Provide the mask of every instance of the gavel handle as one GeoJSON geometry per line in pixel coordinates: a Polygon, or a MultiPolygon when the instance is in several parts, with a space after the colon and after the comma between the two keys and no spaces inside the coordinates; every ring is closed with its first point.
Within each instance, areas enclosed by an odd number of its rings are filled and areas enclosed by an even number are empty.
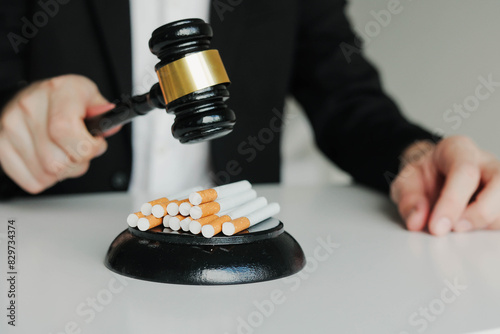
{"type": "Polygon", "coordinates": [[[151,88],[150,92],[142,95],[134,96],[127,100],[118,103],[116,107],[104,113],[84,120],[86,126],[89,132],[94,136],[98,136],[115,127],[130,122],[134,117],[144,115],[146,114],[155,108],[165,108],[165,105],[159,84],[157,83],[151,88]]]}

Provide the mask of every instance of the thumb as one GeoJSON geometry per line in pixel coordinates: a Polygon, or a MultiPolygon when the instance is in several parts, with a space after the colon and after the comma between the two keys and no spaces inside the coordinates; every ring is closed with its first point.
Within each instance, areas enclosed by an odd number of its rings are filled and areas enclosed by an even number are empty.
{"type": "Polygon", "coordinates": [[[106,112],[114,108],[116,105],[105,100],[102,103],[93,105],[87,107],[86,114],[86,118],[88,118],[96,116],[106,112]]]}
{"type": "MultiPolygon", "coordinates": [[[[103,114],[112,109],[116,107],[116,104],[110,102],[102,95],[97,86],[93,85],[93,89],[91,89],[91,93],[89,96],[89,102],[87,105],[85,113],[85,118],[91,118],[103,114]]],[[[105,132],[99,135],[103,137],[108,137],[118,132],[121,128],[121,126],[116,126],[116,127],[105,132]]]]}
{"type": "MultiPolygon", "coordinates": [[[[94,117],[95,116],[100,115],[116,107],[117,106],[113,103],[109,102],[103,98],[102,97],[103,101],[101,104],[90,105],[92,106],[87,107],[86,114],[86,118],[94,117]]],[[[121,125],[113,128],[101,134],[103,135],[101,136],[108,137],[116,133],[121,129],[121,125]]]]}
{"type": "Polygon", "coordinates": [[[101,114],[115,107],[115,105],[107,100],[101,93],[97,86],[93,83],[90,85],[86,85],[88,86],[87,93],[87,107],[85,117],[88,118],[101,114]]]}

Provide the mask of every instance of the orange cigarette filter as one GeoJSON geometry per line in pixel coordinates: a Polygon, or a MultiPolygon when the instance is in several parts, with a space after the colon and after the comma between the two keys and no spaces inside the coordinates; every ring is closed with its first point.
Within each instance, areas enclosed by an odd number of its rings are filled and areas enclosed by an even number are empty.
{"type": "Polygon", "coordinates": [[[189,228],[190,232],[194,234],[199,234],[201,231],[203,226],[207,225],[208,224],[214,220],[220,217],[219,215],[209,215],[211,216],[204,217],[196,220],[192,220],[190,223],[189,228]]]}
{"type": "Polygon", "coordinates": [[[174,216],[178,214],[179,212],[179,208],[180,204],[185,203],[183,202],[188,202],[189,200],[187,197],[186,199],[178,200],[174,200],[170,201],[167,205],[166,212],[171,215],[174,216]]]}
{"type": "Polygon", "coordinates": [[[208,216],[195,220],[202,226],[203,226],[210,223],[216,219],[220,218],[219,217],[219,216],[215,214],[213,215],[208,216]]]}
{"type": "Polygon", "coordinates": [[[202,214],[201,218],[208,216],[213,215],[219,212],[220,210],[220,204],[217,202],[211,202],[207,203],[199,205],[200,210],[201,208],[202,214]]]}
{"type": "Polygon", "coordinates": [[[211,222],[210,223],[211,227],[212,225],[214,229],[214,236],[222,231],[222,226],[225,222],[229,222],[233,220],[232,219],[229,215],[224,215],[215,220],[211,222]]]}
{"type": "Polygon", "coordinates": [[[137,211],[139,212],[131,213],[127,218],[127,222],[130,227],[136,227],[139,219],[145,217],[142,213],[143,212],[137,211]]]}
{"type": "Polygon", "coordinates": [[[133,213],[133,215],[136,215],[138,219],[145,217],[142,213],[143,212],[138,211],[138,212],[133,213]]]}
{"type": "Polygon", "coordinates": [[[175,217],[170,218],[169,222],[169,226],[172,230],[177,231],[180,229],[180,221],[184,219],[185,218],[184,216],[179,214],[180,215],[173,216],[175,217]]]}
{"type": "Polygon", "coordinates": [[[201,197],[202,200],[200,204],[202,204],[214,201],[217,199],[218,195],[217,191],[214,189],[208,189],[200,191],[197,192],[201,197]]]}
{"type": "Polygon", "coordinates": [[[159,204],[162,204],[166,202],[170,202],[169,201],[166,197],[164,197],[148,202],[152,206],[159,204]]]}
{"type": "Polygon", "coordinates": [[[150,215],[143,218],[139,219],[138,226],[138,228],[142,231],[148,230],[152,228],[160,225],[164,222],[162,218],[157,218],[152,215],[150,215]]]}
{"type": "Polygon", "coordinates": [[[152,211],[151,211],[154,206],[161,203],[166,202],[168,202],[168,199],[165,197],[164,197],[148,202],[144,203],[141,207],[141,211],[145,216],[150,215],[152,211]]]}
{"type": "Polygon", "coordinates": [[[163,210],[163,216],[166,215],[167,211],[167,206],[172,202],[167,200],[167,201],[160,202],[152,206],[161,206],[161,207],[163,210]]]}
{"type": "Polygon", "coordinates": [[[167,204],[167,213],[172,216],[176,216],[179,212],[179,207],[182,203],[187,202],[189,202],[189,198],[185,198],[185,199],[178,200],[176,199],[167,204]]]}
{"type": "Polygon", "coordinates": [[[233,233],[237,233],[242,231],[250,227],[250,221],[248,218],[244,217],[240,217],[232,221],[232,225],[233,224],[235,228],[235,232],[233,233]]]}

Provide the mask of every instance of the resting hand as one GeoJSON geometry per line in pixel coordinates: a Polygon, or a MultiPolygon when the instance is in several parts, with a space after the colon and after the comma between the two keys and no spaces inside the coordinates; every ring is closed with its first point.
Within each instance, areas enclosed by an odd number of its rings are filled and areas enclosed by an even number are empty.
{"type": "Polygon", "coordinates": [[[492,155],[479,149],[471,140],[465,137],[457,136],[444,139],[436,145],[425,142],[419,142],[409,147],[403,154],[403,161],[407,162],[391,185],[391,198],[397,205],[400,213],[410,231],[420,231],[427,228],[432,235],[445,235],[451,231],[462,232],[479,229],[500,229],[500,162],[492,155]]]}

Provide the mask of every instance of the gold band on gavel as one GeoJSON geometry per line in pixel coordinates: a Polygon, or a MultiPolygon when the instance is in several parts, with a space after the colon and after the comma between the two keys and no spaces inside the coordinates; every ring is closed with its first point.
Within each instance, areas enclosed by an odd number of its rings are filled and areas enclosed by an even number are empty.
{"type": "Polygon", "coordinates": [[[157,70],[159,81],[166,104],[181,97],[199,90],[216,85],[230,82],[218,51],[216,50],[207,50],[192,54],[168,64],[157,70]]]}

